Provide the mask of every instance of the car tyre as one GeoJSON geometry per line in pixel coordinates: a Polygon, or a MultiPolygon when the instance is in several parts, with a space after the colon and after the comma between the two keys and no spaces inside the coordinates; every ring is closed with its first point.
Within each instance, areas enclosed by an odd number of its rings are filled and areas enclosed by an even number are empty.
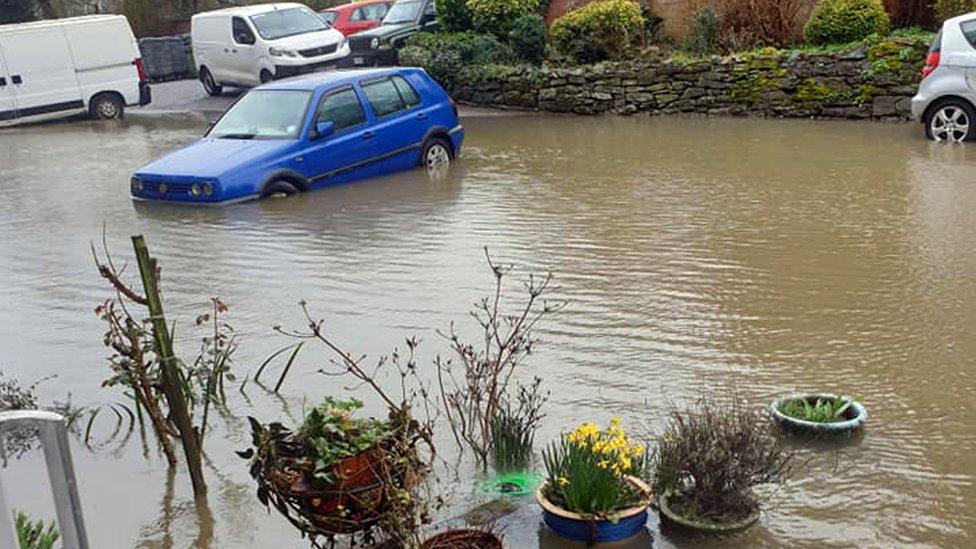
{"type": "Polygon", "coordinates": [[[926,137],[931,140],[941,142],[951,142],[958,143],[970,140],[976,137],[976,111],[970,103],[961,99],[949,98],[938,102],[935,106],[930,109],[924,121],[926,137]]]}
{"type": "Polygon", "coordinates": [[[274,79],[274,77],[272,73],[266,69],[262,69],[259,75],[259,79],[262,84],[268,83],[274,79]]]}
{"type": "Polygon", "coordinates": [[[122,118],[124,114],[124,102],[116,93],[101,93],[91,99],[89,105],[89,111],[92,118],[99,120],[109,120],[122,118]]]}
{"type": "Polygon", "coordinates": [[[283,180],[275,180],[266,185],[262,193],[262,197],[286,197],[298,194],[299,188],[289,181],[283,180]]]}
{"type": "Polygon", "coordinates": [[[422,166],[426,169],[428,175],[431,179],[438,180],[444,179],[449,171],[453,157],[452,147],[450,141],[442,137],[434,137],[425,142],[422,151],[420,162],[422,166]]]}
{"type": "Polygon", "coordinates": [[[200,80],[207,94],[211,96],[220,96],[223,90],[221,85],[217,84],[209,70],[205,67],[200,70],[200,80]]]}

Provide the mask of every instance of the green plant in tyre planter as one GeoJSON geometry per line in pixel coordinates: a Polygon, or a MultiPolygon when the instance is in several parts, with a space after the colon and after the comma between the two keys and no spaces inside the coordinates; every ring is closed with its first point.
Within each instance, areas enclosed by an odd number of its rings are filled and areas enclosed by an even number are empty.
{"type": "Polygon", "coordinates": [[[833,398],[817,398],[813,400],[799,397],[781,403],[778,408],[781,413],[794,418],[819,423],[834,423],[848,420],[845,415],[856,401],[852,399],[833,398]]]}
{"type": "Polygon", "coordinates": [[[746,409],[734,397],[730,403],[721,403],[703,397],[687,410],[673,410],[667,428],[659,438],[653,459],[654,490],[659,497],[659,506],[663,516],[672,522],[705,531],[725,531],[746,528],[759,518],[759,503],[752,489],[758,485],[781,482],[787,478],[793,468],[793,455],[771,434],[768,423],[760,419],[759,415],[746,409]]]}
{"type": "Polygon", "coordinates": [[[640,44],[644,22],[638,4],[632,0],[598,0],[571,11],[557,19],[550,28],[550,37],[553,48],[560,56],[579,63],[590,63],[622,57],[640,44]]]}
{"type": "Polygon", "coordinates": [[[824,0],[816,6],[804,28],[804,37],[807,42],[813,44],[840,44],[861,40],[873,34],[884,36],[890,31],[890,20],[881,0],[824,0]]]}

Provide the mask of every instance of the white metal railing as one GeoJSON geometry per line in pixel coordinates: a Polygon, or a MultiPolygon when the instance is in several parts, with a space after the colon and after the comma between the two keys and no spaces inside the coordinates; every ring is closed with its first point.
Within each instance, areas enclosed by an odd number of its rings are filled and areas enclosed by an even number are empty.
{"type": "MultiPolygon", "coordinates": [[[[39,434],[54,500],[61,541],[63,549],[89,549],[70,451],[65,420],[63,416],[52,412],[35,410],[0,412],[0,433],[23,429],[36,429],[39,434]]],[[[14,530],[12,514],[4,495],[2,476],[0,474],[0,547],[16,548],[18,544],[14,530]]]]}

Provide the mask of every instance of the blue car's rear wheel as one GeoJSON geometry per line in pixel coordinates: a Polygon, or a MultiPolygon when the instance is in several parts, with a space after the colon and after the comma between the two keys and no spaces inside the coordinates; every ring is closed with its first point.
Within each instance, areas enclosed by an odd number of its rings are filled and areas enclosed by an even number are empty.
{"type": "Polygon", "coordinates": [[[421,164],[426,170],[429,176],[434,179],[443,179],[449,171],[452,158],[453,157],[451,144],[447,139],[440,137],[435,137],[428,140],[422,149],[421,164]]]}
{"type": "Polygon", "coordinates": [[[291,196],[298,193],[299,189],[295,185],[288,181],[284,180],[275,180],[266,185],[262,193],[262,197],[284,197],[291,196]]]}

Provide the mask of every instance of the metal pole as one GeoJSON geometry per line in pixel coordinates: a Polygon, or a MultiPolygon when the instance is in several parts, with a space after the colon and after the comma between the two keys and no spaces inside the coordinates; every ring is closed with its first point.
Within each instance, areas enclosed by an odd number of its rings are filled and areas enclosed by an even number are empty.
{"type": "MultiPolygon", "coordinates": [[[[18,429],[29,428],[38,429],[53,495],[62,545],[63,549],[89,549],[73,465],[68,444],[67,431],[64,417],[56,413],[36,410],[25,410],[21,411],[0,412],[0,433],[18,429]]],[[[12,538],[10,547],[16,547],[17,542],[12,531],[12,515],[3,495],[2,485],[0,485],[0,513],[6,513],[0,519],[0,543],[12,538]]]]}

